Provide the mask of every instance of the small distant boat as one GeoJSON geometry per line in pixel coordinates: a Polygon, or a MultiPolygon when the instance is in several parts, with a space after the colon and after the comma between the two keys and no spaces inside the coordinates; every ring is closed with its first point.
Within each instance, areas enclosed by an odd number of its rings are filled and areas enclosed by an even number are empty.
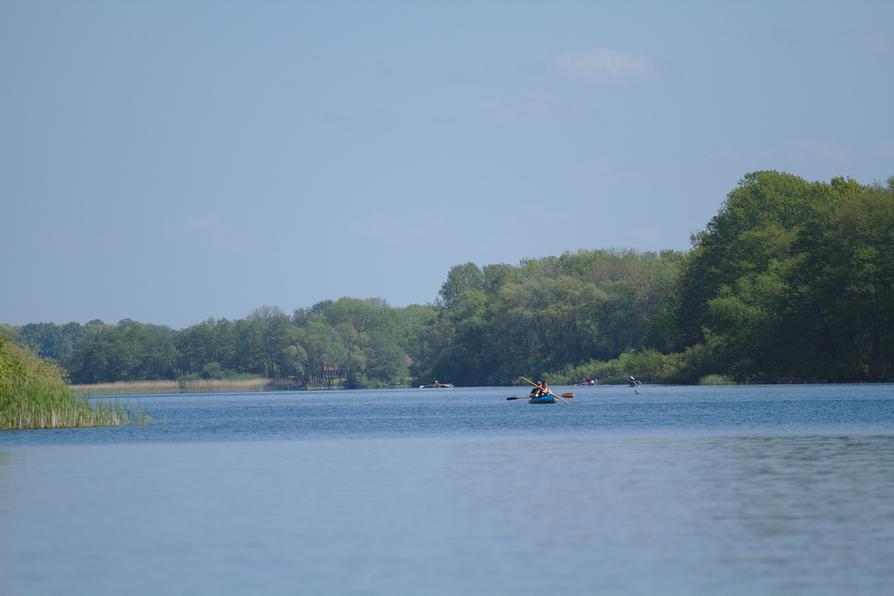
{"type": "Polygon", "coordinates": [[[441,383],[436,380],[433,384],[421,385],[419,387],[420,389],[425,388],[453,388],[455,385],[447,383],[441,383]]]}
{"type": "Polygon", "coordinates": [[[575,382],[575,386],[589,386],[596,385],[598,384],[598,380],[594,379],[588,379],[590,380],[586,380],[576,383],[575,382]]]}

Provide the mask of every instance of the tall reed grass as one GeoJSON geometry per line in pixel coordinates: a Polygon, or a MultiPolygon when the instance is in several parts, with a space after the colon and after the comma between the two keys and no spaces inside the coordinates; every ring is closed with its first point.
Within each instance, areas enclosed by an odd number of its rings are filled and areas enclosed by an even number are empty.
{"type": "Polygon", "coordinates": [[[0,337],[0,430],[86,427],[123,425],[133,423],[145,423],[150,421],[143,411],[131,411],[119,403],[91,403],[88,399],[74,396],[64,382],[61,372],[51,363],[41,360],[30,351],[0,337]]]}
{"type": "Polygon", "coordinates": [[[21,399],[4,407],[0,414],[0,429],[7,430],[68,428],[79,428],[103,426],[115,426],[148,422],[148,418],[143,411],[132,411],[118,403],[91,403],[88,399],[71,396],[62,388],[51,391],[30,390],[21,395],[21,399]]]}
{"type": "Polygon", "coordinates": [[[261,377],[226,379],[193,379],[121,382],[74,385],[68,385],[75,396],[117,395],[147,393],[218,392],[241,392],[262,391],[280,388],[280,384],[275,380],[261,377]]]}
{"type": "Polygon", "coordinates": [[[121,381],[116,382],[89,384],[73,384],[68,386],[75,396],[117,395],[147,393],[178,393],[180,389],[177,381],[141,381],[127,382],[121,381]]]}

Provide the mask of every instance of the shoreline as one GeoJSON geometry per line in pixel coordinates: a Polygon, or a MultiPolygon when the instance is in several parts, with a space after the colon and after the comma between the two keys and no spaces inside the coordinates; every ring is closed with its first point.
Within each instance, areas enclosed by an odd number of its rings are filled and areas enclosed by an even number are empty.
{"type": "Polygon", "coordinates": [[[203,379],[179,381],[175,380],[139,381],[124,381],[90,384],[72,384],[67,386],[75,396],[105,396],[109,395],[154,394],[248,392],[258,392],[283,389],[287,384],[282,380],[258,377],[246,379],[203,379]]]}
{"type": "MultiPolygon", "coordinates": [[[[232,393],[290,391],[331,391],[348,390],[341,386],[297,386],[284,379],[273,379],[262,377],[245,379],[219,379],[207,380],[203,379],[182,381],[170,380],[142,381],[125,381],[91,384],[72,384],[67,386],[75,397],[99,397],[121,395],[154,394],[225,393],[232,393]]],[[[869,382],[865,381],[820,381],[822,382],[774,383],[702,383],[690,385],[685,384],[645,383],[637,388],[643,389],[652,386],[711,386],[715,387],[756,385],[779,386],[796,384],[811,385],[863,385],[888,384],[892,381],[869,382]]],[[[601,388],[633,388],[625,383],[602,383],[595,385],[580,385],[556,383],[552,386],[571,388],[574,392],[579,390],[587,392],[601,388]]],[[[409,385],[370,389],[416,389],[416,386],[409,385]]],[[[466,389],[470,387],[459,386],[454,389],[466,389]]],[[[484,387],[504,387],[502,385],[484,387]]]]}

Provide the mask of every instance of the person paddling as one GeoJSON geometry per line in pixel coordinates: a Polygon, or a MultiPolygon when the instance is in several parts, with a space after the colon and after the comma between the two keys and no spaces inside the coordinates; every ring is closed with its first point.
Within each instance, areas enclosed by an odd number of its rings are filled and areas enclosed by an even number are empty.
{"type": "Polygon", "coordinates": [[[543,396],[549,394],[549,390],[547,382],[544,379],[534,386],[530,393],[530,397],[535,398],[543,396]]]}

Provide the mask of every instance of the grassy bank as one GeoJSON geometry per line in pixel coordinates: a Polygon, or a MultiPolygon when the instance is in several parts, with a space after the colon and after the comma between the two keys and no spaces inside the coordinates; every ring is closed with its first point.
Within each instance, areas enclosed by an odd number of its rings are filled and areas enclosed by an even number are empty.
{"type": "Polygon", "coordinates": [[[92,404],[86,398],[75,397],[65,384],[60,370],[52,363],[42,360],[28,350],[0,336],[0,430],[21,429],[85,427],[125,425],[134,422],[146,422],[148,418],[143,413],[135,414],[119,404],[92,404]]]}

